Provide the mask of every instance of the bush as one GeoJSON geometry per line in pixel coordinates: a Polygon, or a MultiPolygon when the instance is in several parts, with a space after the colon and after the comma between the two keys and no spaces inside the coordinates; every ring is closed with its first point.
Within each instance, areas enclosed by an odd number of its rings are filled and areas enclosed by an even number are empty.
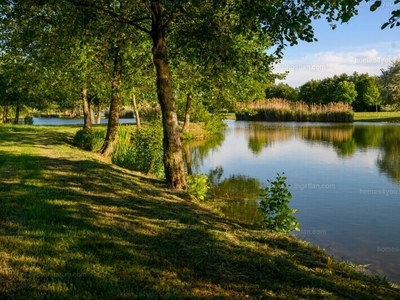
{"type": "Polygon", "coordinates": [[[294,230],[299,231],[299,224],[293,214],[296,213],[297,209],[290,209],[288,205],[292,196],[288,189],[288,185],[286,183],[286,177],[283,177],[284,173],[281,175],[277,174],[276,181],[267,180],[270,185],[265,188],[265,193],[261,196],[265,199],[260,200],[259,208],[264,216],[263,225],[267,230],[276,231],[287,233],[294,230]]]}
{"type": "Polygon", "coordinates": [[[97,151],[102,145],[104,141],[106,133],[104,129],[80,129],[75,135],[73,141],[74,145],[83,149],[91,151],[97,151]]]}
{"type": "Polygon", "coordinates": [[[186,179],[187,185],[187,190],[191,196],[197,200],[201,201],[205,200],[209,193],[211,188],[208,176],[203,174],[196,174],[194,175],[187,175],[186,179]]]}
{"type": "Polygon", "coordinates": [[[151,127],[142,127],[132,132],[132,127],[124,127],[120,126],[118,130],[118,142],[112,154],[112,162],[122,167],[141,172],[154,175],[158,177],[164,177],[163,151],[162,138],[163,137],[162,128],[157,122],[152,124],[158,124],[151,127]]]}

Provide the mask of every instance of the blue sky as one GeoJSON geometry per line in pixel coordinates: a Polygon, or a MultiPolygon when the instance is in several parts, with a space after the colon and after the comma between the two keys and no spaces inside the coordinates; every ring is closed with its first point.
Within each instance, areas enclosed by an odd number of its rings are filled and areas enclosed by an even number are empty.
{"type": "Polygon", "coordinates": [[[391,11],[400,7],[394,5],[393,1],[382,1],[382,6],[374,12],[370,12],[369,7],[373,2],[358,7],[359,14],[351,19],[348,23],[340,24],[333,31],[325,19],[315,20],[313,24],[318,41],[311,43],[301,42],[297,45],[286,48],[281,63],[275,66],[275,72],[279,73],[288,70],[289,74],[283,82],[295,87],[299,86],[311,79],[321,79],[344,73],[351,74],[355,71],[372,75],[381,75],[381,68],[386,69],[390,62],[400,57],[400,27],[381,29],[381,25],[387,21],[391,15],[391,11]]]}

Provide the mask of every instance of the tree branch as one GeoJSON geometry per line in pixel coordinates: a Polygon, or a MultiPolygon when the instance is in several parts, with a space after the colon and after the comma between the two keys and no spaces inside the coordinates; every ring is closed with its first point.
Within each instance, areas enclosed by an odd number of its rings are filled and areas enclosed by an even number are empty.
{"type": "MultiPolygon", "coordinates": [[[[66,0],[76,6],[79,6],[94,9],[101,12],[108,14],[119,22],[131,25],[144,32],[151,35],[151,31],[138,24],[140,22],[148,20],[153,20],[149,17],[142,17],[135,19],[129,19],[117,13],[110,10],[94,4],[90,4],[86,2],[81,2],[77,0],[66,0]]],[[[146,5],[147,7],[147,2],[146,5]]]]}

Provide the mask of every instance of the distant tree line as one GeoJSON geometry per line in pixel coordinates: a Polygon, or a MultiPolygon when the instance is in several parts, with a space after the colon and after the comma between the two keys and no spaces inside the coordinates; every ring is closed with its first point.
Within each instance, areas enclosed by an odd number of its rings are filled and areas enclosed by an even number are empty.
{"type": "Polygon", "coordinates": [[[355,72],[351,75],[345,74],[337,75],[320,80],[316,80],[312,79],[299,87],[295,88],[283,83],[269,85],[266,89],[266,98],[280,98],[292,101],[302,101],[308,104],[314,103],[319,104],[326,104],[332,102],[341,102],[351,104],[355,111],[373,111],[378,110],[380,106],[384,105],[387,109],[398,109],[400,104],[400,68],[400,61],[396,60],[389,66],[387,70],[381,69],[381,76],[372,76],[366,73],[360,74],[355,72]]]}

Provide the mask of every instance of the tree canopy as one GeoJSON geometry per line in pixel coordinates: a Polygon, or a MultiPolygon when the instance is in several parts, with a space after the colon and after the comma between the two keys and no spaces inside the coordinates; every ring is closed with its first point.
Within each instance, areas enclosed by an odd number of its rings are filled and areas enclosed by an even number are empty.
{"type": "MultiPolygon", "coordinates": [[[[260,89],[260,82],[271,78],[273,61],[282,57],[284,48],[288,45],[295,45],[300,40],[315,41],[312,20],[324,17],[335,27],[338,22],[346,22],[357,13],[356,6],[363,1],[357,0],[327,1],[289,1],[285,0],[268,2],[256,0],[251,1],[245,0],[230,2],[223,0],[168,1],[90,0],[3,0],[0,4],[2,20],[4,25],[2,33],[2,51],[6,51],[21,32],[26,32],[22,36],[31,37],[16,47],[22,50],[43,48],[49,41],[49,48],[57,44],[51,41],[62,39],[55,53],[65,52],[59,57],[68,57],[71,48],[76,49],[78,56],[72,56],[73,65],[77,67],[81,63],[97,62],[101,65],[105,56],[113,66],[109,71],[111,75],[111,111],[118,109],[121,92],[124,88],[123,77],[125,67],[131,69],[147,67],[148,61],[140,57],[141,67],[124,63],[124,58],[133,57],[138,44],[146,45],[155,69],[154,77],[155,89],[162,113],[164,140],[164,166],[167,185],[174,189],[182,189],[186,187],[174,89],[171,74],[174,66],[181,67],[177,62],[182,60],[192,72],[199,65],[201,77],[206,78],[196,90],[201,94],[216,95],[210,104],[219,108],[219,100],[229,103],[233,99],[243,97],[255,97],[260,89]],[[265,51],[270,47],[275,47],[271,55],[265,51]],[[9,22],[16,22],[17,27],[8,26],[9,22]],[[71,42],[79,47],[71,47],[71,42]]],[[[81,80],[77,86],[81,88],[93,81],[92,64],[81,67],[82,73],[76,73],[81,80]]],[[[116,120],[112,116],[109,123],[109,132],[115,132],[116,120]]],[[[25,57],[38,59],[42,52],[28,52],[25,57]]],[[[58,59],[56,54],[50,61],[54,62],[58,59]]],[[[61,69],[59,64],[54,64],[57,70],[61,69]]]]}

